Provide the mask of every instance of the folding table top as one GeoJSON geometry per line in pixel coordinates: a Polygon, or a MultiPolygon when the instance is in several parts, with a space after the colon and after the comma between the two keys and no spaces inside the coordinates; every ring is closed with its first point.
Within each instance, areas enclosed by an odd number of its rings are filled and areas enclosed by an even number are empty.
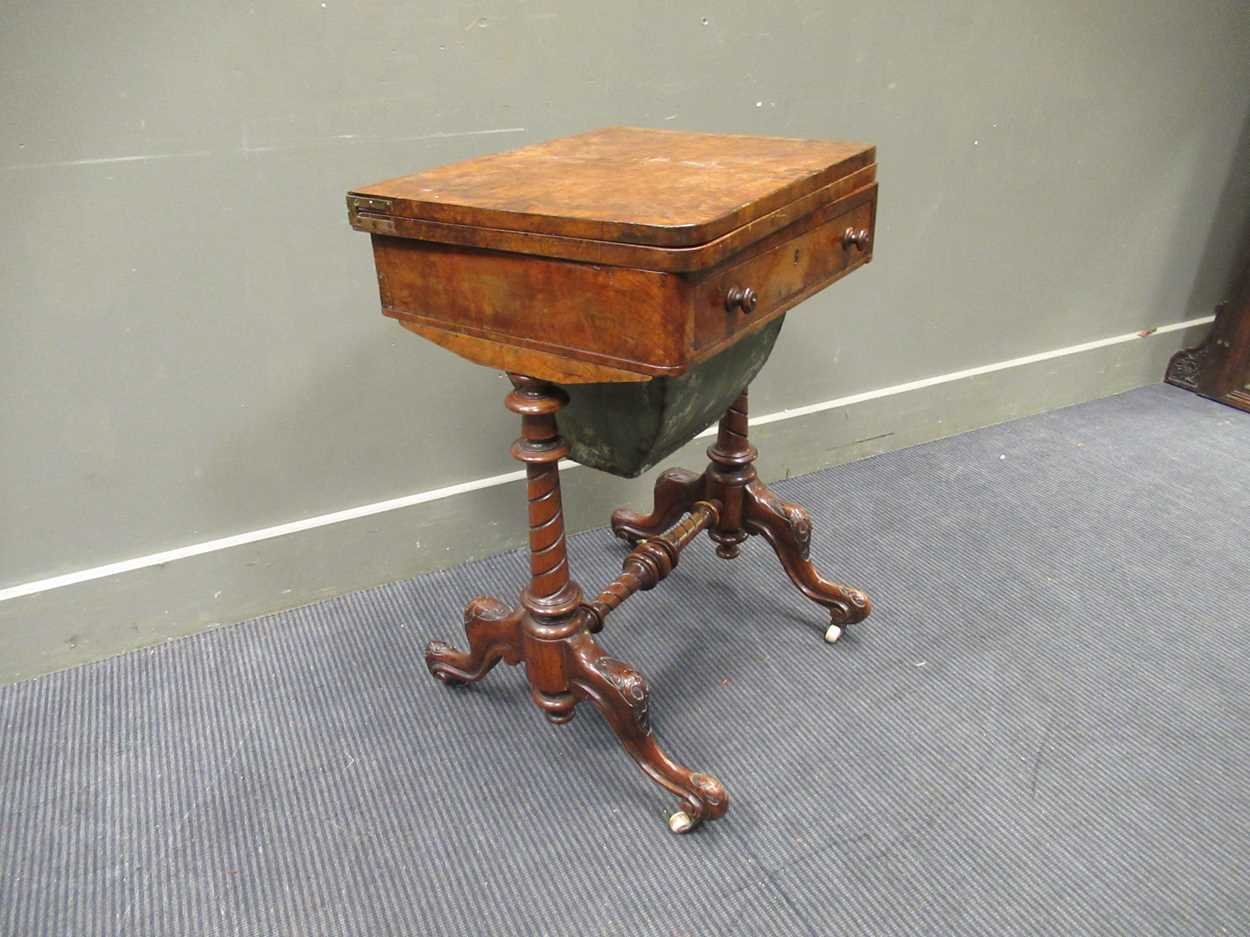
{"type": "MultiPolygon", "coordinates": [[[[349,196],[354,224],[366,230],[465,244],[443,225],[513,233],[513,237],[490,242],[475,234],[475,245],[527,251],[520,233],[665,248],[689,248],[707,244],[751,224],[756,238],[776,229],[771,224],[753,224],[773,215],[780,227],[819,204],[846,195],[849,186],[836,184],[858,173],[857,185],[870,185],[875,175],[875,147],[859,143],[612,127],[448,165],[353,190],[349,196]],[[433,223],[403,230],[404,221],[433,223]],[[801,203],[802,211],[779,211],[801,203]]],[[[597,259],[569,254],[570,259],[597,259]]]]}

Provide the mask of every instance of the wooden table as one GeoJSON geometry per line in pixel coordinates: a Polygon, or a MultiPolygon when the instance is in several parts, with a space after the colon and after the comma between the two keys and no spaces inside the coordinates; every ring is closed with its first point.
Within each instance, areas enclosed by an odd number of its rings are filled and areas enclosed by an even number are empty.
{"type": "Polygon", "coordinates": [[[424,652],[431,674],[447,683],[475,683],[499,661],[525,665],[533,700],[553,724],[571,720],[578,701],[590,701],[601,711],[642,770],[681,800],[668,825],[679,834],[726,813],[730,797],[709,773],[688,770],[661,750],[653,733],[647,680],[633,667],[604,653],[595,638],[610,613],[635,592],[652,588],[672,571],[685,547],[706,530],[722,558],[733,559],[749,535],[760,535],[772,546],[795,587],[830,613],[825,638],[832,643],[871,610],[864,592],[822,578],[808,558],[812,524],[805,508],[779,499],[758,479],[748,435],[746,387],[767,357],[787,309],[871,260],[877,191],[875,149],[865,144],[611,127],[359,188],[347,196],[351,224],[371,234],[383,311],[406,328],[473,361],[508,372],[514,386],[504,405],[521,417],[521,434],[510,450],[526,466],[531,577],[515,608],[489,597],[474,598],[465,611],[468,652],[434,640],[424,652]],[[703,474],[672,468],[659,475],[651,513],[614,512],[611,527],[631,547],[622,574],[590,599],[569,575],[557,463],[566,456],[619,475],[637,475],[701,432],[720,415],[719,429],[703,474]]]}

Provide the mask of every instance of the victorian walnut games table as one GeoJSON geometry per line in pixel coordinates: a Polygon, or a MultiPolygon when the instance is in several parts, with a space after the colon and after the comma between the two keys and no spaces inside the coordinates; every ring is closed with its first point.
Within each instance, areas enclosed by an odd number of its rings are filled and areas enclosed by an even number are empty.
{"type": "Polygon", "coordinates": [[[531,579],[514,609],[491,597],[473,598],[464,613],[468,652],[434,640],[424,652],[430,673],[446,683],[475,683],[499,661],[525,665],[533,700],[553,724],[569,721],[579,700],[593,702],[646,775],[681,799],[668,827],[679,834],[725,814],[730,798],[719,780],[675,762],[659,747],[651,727],[648,683],[635,668],[605,653],[595,639],[609,614],[637,591],[651,589],[674,569],[683,549],[706,530],[721,558],[732,559],[750,534],[769,542],[794,585],[831,615],[825,638],[831,642],[870,612],[864,593],[822,578],[809,559],[811,520],[805,508],[779,499],[757,478],[748,432],[746,388],[767,358],[789,308],[871,260],[877,191],[875,147],[854,143],[611,127],[358,188],[346,196],[351,225],[370,233],[383,311],[406,328],[474,362],[508,372],[514,388],[504,405],[521,417],[521,434],[510,450],[527,470],[531,579]],[[558,472],[563,457],[622,476],[636,476],[694,437],[719,417],[719,429],[703,474],[672,468],[659,475],[649,515],[617,510],[610,519],[615,533],[633,546],[620,575],[593,598],[585,597],[569,573],[558,472]]]}

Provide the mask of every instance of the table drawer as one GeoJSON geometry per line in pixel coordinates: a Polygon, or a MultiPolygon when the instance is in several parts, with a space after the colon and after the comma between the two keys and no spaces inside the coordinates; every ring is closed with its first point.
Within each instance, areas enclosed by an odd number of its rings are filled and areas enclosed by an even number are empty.
{"type": "Polygon", "coordinates": [[[706,355],[741,331],[752,328],[778,315],[871,259],[876,209],[876,184],[817,212],[809,218],[758,243],[745,258],[735,258],[692,281],[695,299],[693,349],[706,355]]]}

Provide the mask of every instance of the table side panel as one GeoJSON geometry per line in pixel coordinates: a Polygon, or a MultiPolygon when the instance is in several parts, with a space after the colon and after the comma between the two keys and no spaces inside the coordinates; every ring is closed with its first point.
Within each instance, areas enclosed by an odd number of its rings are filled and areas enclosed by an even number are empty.
{"type": "Polygon", "coordinates": [[[679,374],[687,368],[691,317],[678,277],[650,271],[572,262],[527,255],[455,247],[436,243],[376,235],[372,236],[383,309],[388,316],[450,332],[648,375],[679,374]]]}

